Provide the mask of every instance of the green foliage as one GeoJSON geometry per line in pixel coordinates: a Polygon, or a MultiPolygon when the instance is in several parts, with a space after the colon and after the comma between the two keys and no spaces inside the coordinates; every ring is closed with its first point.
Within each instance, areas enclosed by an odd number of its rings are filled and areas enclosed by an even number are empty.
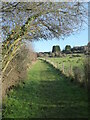
{"type": "Polygon", "coordinates": [[[60,52],[61,50],[60,51],[60,46],[56,45],[57,46],[53,46],[52,50],[53,54],[55,52],[60,52]]]}
{"type": "Polygon", "coordinates": [[[89,77],[90,71],[90,56],[89,56],[85,59],[84,63],[84,67],[85,79],[86,86],[87,86],[89,90],[90,88],[90,81],[89,77]]]}
{"type": "Polygon", "coordinates": [[[6,70],[3,75],[2,81],[5,81],[3,82],[2,93],[3,93],[2,97],[4,97],[7,91],[8,88],[8,90],[12,88],[12,86],[14,86],[21,81],[25,80],[27,75],[27,71],[30,66],[31,66],[33,60],[34,61],[35,61],[37,56],[36,57],[36,53],[34,53],[32,46],[28,44],[27,46],[27,44],[23,44],[23,46],[18,50],[17,54],[14,58],[9,64],[6,70]]]}
{"type": "Polygon", "coordinates": [[[90,67],[89,68],[90,64],[89,60],[90,62],[89,58],[90,59],[88,56],[86,59],[86,56],[82,54],[72,54],[68,55],[66,57],[56,58],[48,58],[49,60],[53,62],[53,63],[57,65],[58,63],[58,67],[62,72],[64,68],[64,73],[66,76],[70,76],[74,78],[74,80],[76,83],[80,83],[79,85],[83,86],[87,88],[88,87],[90,88],[89,78],[88,78],[90,71],[89,69],[90,67]]]}
{"type": "Polygon", "coordinates": [[[62,117],[67,118],[71,118],[71,114],[73,118],[84,118],[88,116],[88,102],[87,104],[88,99],[87,95],[87,91],[81,88],[76,85],[70,83],[69,79],[67,78],[63,75],[50,65],[42,61],[38,61],[30,70],[28,74],[28,80],[24,82],[26,83],[23,85],[17,86],[13,91],[10,91],[9,95],[4,103],[3,103],[5,107],[3,110],[3,116],[6,118],[58,118],[56,117],[60,118],[62,117]]]}
{"type": "Polygon", "coordinates": [[[65,53],[71,53],[71,46],[70,45],[66,45],[65,48],[65,53]]]}
{"type": "Polygon", "coordinates": [[[82,70],[78,67],[73,67],[73,71],[76,84],[77,83],[83,83],[84,81],[84,75],[82,70]]]}
{"type": "Polygon", "coordinates": [[[85,58],[85,56],[81,54],[78,54],[78,56],[77,56],[77,54],[74,54],[74,57],[73,57],[73,54],[68,55],[64,57],[59,57],[59,58],[47,58],[56,64],[58,63],[58,67],[59,69],[62,70],[62,67],[64,63],[64,71],[65,71],[65,73],[68,76],[69,71],[71,66],[72,67],[72,77],[74,74],[73,74],[73,69],[74,67],[79,67],[81,70],[84,71],[84,66],[83,66],[83,62],[85,58]],[[79,56],[79,57],[78,57],[79,56]]]}

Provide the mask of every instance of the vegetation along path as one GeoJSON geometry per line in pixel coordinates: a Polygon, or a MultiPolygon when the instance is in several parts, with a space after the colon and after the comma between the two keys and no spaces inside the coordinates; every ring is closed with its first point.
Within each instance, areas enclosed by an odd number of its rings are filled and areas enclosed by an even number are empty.
{"type": "Polygon", "coordinates": [[[40,60],[38,60],[32,67],[29,71],[28,76],[28,80],[25,81],[25,84],[21,84],[12,90],[10,91],[9,96],[7,96],[4,110],[3,111],[3,115],[4,117],[15,118],[20,118],[18,117],[25,118],[49,118],[70,117],[68,118],[74,117],[81,118],[89,116],[87,114],[87,92],[85,89],[78,86],[73,83],[72,84],[68,78],[67,78],[54,68],[52,66],[45,62],[40,60]]]}

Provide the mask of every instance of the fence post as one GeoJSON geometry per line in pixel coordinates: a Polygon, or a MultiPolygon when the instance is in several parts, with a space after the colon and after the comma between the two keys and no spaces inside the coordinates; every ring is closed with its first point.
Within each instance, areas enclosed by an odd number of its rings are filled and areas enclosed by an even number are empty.
{"type": "Polygon", "coordinates": [[[57,69],[58,67],[58,61],[57,63],[57,69]]]}
{"type": "Polygon", "coordinates": [[[62,63],[62,70],[64,74],[64,63],[62,63]]]}
{"type": "Polygon", "coordinates": [[[69,76],[72,76],[72,65],[70,64],[69,76]]]}
{"type": "Polygon", "coordinates": [[[46,62],[46,58],[45,56],[45,60],[46,62]]]}

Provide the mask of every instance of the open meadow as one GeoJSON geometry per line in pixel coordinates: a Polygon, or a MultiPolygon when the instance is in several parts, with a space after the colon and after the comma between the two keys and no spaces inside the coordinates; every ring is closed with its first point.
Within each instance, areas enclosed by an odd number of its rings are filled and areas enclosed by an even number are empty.
{"type": "Polygon", "coordinates": [[[67,75],[69,75],[71,71],[71,76],[72,74],[73,76],[73,71],[74,67],[76,67],[80,68],[81,71],[84,71],[84,69],[83,65],[86,57],[84,56],[86,55],[80,54],[72,54],[74,55],[71,54],[69,55],[68,55],[65,57],[58,57],[54,58],[56,57],[52,58],[46,58],[49,60],[54,63],[57,67],[58,68],[62,71],[67,75]]]}
{"type": "Polygon", "coordinates": [[[71,77],[75,79],[77,79],[79,80],[77,81],[82,83],[86,81],[85,78],[86,80],[85,76],[85,72],[84,65],[86,58],[87,57],[83,54],[68,54],[67,56],[63,57],[52,57],[50,58],[51,57],[47,58],[44,59],[49,60],[50,63],[55,65],[57,69],[58,69],[64,73],[62,74],[66,74],[64,75],[71,77]]]}

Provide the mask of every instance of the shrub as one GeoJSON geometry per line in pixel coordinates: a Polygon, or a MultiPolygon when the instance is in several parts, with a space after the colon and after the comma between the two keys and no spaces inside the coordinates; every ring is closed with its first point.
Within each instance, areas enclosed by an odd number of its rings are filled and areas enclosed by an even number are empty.
{"type": "Polygon", "coordinates": [[[77,83],[84,83],[84,78],[83,71],[78,67],[74,67],[73,70],[75,81],[77,83]]]}
{"type": "Polygon", "coordinates": [[[60,57],[61,56],[60,52],[55,52],[55,57],[60,57]]]}
{"type": "Polygon", "coordinates": [[[55,53],[51,53],[51,56],[54,57],[55,57],[55,53]]]}
{"type": "Polygon", "coordinates": [[[10,63],[8,67],[3,75],[2,89],[3,97],[5,96],[6,92],[12,88],[12,86],[15,86],[16,84],[21,82],[22,80],[22,83],[24,79],[25,81],[27,74],[27,70],[31,64],[32,62],[36,60],[36,55],[33,50],[31,46],[27,46],[25,43],[20,49],[20,50],[17,51],[17,54],[14,58],[10,63]]]}
{"type": "Polygon", "coordinates": [[[71,46],[70,45],[66,45],[65,48],[65,53],[68,53],[66,54],[71,53],[71,46]]]}
{"type": "Polygon", "coordinates": [[[88,88],[90,91],[90,83],[89,79],[90,69],[90,57],[87,57],[82,65],[83,65],[84,69],[84,70],[79,69],[81,68],[75,67],[73,68],[74,78],[75,78],[75,82],[79,82],[81,86],[89,87],[88,88]]]}
{"type": "Polygon", "coordinates": [[[73,54],[72,57],[81,57],[81,55],[79,54],[73,54]]]}
{"type": "Polygon", "coordinates": [[[90,82],[89,78],[90,74],[90,56],[89,56],[85,59],[84,63],[84,67],[85,79],[86,84],[89,90],[90,88],[90,82]]]}
{"type": "Polygon", "coordinates": [[[60,46],[56,45],[57,46],[53,46],[52,51],[53,52],[60,52],[61,50],[60,51],[60,46]]]}

